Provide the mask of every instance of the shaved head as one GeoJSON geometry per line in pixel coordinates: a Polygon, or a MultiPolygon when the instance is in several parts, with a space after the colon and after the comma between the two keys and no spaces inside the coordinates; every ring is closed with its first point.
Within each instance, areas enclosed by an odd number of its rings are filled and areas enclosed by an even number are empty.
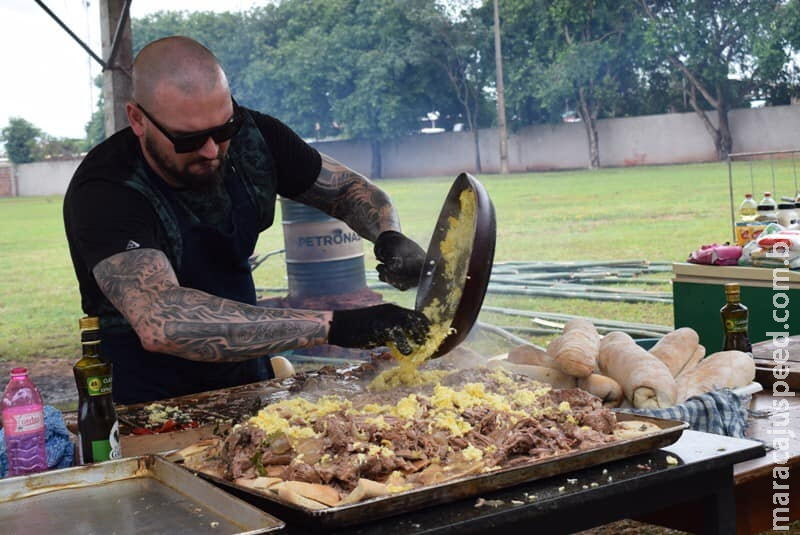
{"type": "Polygon", "coordinates": [[[223,88],[228,90],[228,82],[223,70],[213,53],[195,40],[181,36],[173,36],[157,40],[145,46],[136,57],[133,67],[133,99],[145,107],[157,107],[157,94],[168,89],[186,96],[201,96],[223,88]]]}

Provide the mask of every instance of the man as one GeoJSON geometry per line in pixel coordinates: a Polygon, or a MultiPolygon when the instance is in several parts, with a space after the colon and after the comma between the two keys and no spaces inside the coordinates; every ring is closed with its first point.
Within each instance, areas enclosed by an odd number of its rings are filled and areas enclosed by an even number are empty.
{"type": "Polygon", "coordinates": [[[85,313],[100,316],[103,354],[114,364],[113,395],[117,403],[144,402],[246,383],[269,377],[268,354],[324,343],[365,348],[395,343],[402,351],[409,352],[408,339],[422,343],[430,326],[422,314],[390,304],[345,311],[317,311],[258,307],[249,262],[260,232],[272,225],[277,194],[316,208],[344,221],[364,238],[374,242],[380,279],[404,290],[417,284],[425,255],[421,247],[400,233],[399,219],[389,197],[372,182],[313,149],[277,119],[238,106],[232,98],[225,73],[211,52],[194,40],[175,35],[149,44],[136,56],[133,68],[133,99],[125,105],[130,127],[111,136],[88,154],[72,178],[63,204],[65,227],[85,313]]]}

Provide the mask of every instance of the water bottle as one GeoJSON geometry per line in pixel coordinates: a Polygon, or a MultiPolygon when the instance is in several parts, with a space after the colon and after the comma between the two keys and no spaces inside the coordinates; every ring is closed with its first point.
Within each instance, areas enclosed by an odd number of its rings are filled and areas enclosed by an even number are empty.
{"type": "Polygon", "coordinates": [[[767,222],[777,222],[777,204],[771,192],[767,191],[757,206],[757,214],[756,221],[767,222]]]}
{"type": "Polygon", "coordinates": [[[739,206],[739,210],[740,220],[745,222],[754,221],[757,215],[757,204],[753,197],[751,193],[745,194],[745,198],[739,206]]]}
{"type": "Polygon", "coordinates": [[[9,470],[8,476],[16,476],[40,472],[47,469],[45,442],[45,427],[42,398],[38,390],[28,377],[27,368],[19,367],[11,370],[11,379],[5,389],[2,399],[2,416],[9,470]]]}

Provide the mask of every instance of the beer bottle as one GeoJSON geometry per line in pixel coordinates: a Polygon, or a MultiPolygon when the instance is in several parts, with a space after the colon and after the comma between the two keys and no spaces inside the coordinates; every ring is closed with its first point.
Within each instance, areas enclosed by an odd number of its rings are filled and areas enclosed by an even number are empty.
{"type": "Polygon", "coordinates": [[[120,458],[121,456],[117,415],[112,399],[112,364],[101,359],[100,348],[99,323],[98,317],[83,317],[79,321],[82,349],[82,358],[72,367],[79,393],[78,422],[80,463],[84,464],[120,458]]]}
{"type": "Polygon", "coordinates": [[[737,283],[726,283],[724,287],[726,296],[726,303],[720,310],[724,333],[723,350],[737,350],[749,353],[752,353],[752,348],[748,333],[748,309],[740,301],[740,285],[737,283]]]}

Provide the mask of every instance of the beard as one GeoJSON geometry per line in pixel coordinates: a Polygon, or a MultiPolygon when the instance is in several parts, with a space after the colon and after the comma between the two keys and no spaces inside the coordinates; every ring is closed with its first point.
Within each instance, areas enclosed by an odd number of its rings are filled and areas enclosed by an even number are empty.
{"type": "Polygon", "coordinates": [[[224,178],[223,163],[227,155],[221,149],[216,158],[210,159],[199,157],[180,165],[173,160],[152,141],[149,137],[145,137],[144,143],[147,151],[161,173],[165,174],[173,186],[178,188],[199,191],[213,190],[224,178]]]}

